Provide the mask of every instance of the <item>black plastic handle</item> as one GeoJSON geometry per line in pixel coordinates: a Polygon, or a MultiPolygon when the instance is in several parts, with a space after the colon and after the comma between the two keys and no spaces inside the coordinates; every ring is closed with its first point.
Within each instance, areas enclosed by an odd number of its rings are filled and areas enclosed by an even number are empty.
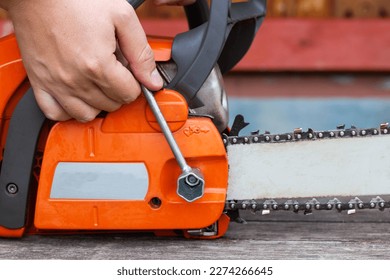
{"type": "Polygon", "coordinates": [[[266,5],[266,0],[248,0],[247,2],[233,3],[229,0],[215,0],[211,1],[210,10],[207,16],[207,0],[198,0],[195,4],[186,8],[187,17],[191,30],[176,36],[173,43],[172,50],[172,59],[176,63],[178,71],[176,75],[167,87],[176,90],[185,96],[191,108],[200,107],[204,105],[196,98],[196,94],[203,84],[214,67],[218,63],[223,74],[231,69],[245,54],[249,48],[260,25],[265,15],[266,5]]]}
{"type": "Polygon", "coordinates": [[[131,5],[132,5],[133,8],[136,9],[146,1],[144,0],[127,0],[127,2],[131,5]]]}
{"type": "MultiPolygon", "coordinates": [[[[191,108],[200,107],[204,105],[196,98],[196,94],[199,90],[216,64],[218,64],[222,73],[225,73],[235,66],[242,58],[248,50],[265,15],[266,7],[266,0],[249,0],[245,2],[231,3],[231,0],[212,0],[209,9],[208,0],[198,0],[193,4],[184,7],[190,30],[176,36],[173,43],[172,50],[172,58],[177,66],[177,73],[167,87],[175,90],[181,93],[185,97],[191,108]]],[[[145,0],[127,0],[135,9],[142,4],[145,0]]]]}

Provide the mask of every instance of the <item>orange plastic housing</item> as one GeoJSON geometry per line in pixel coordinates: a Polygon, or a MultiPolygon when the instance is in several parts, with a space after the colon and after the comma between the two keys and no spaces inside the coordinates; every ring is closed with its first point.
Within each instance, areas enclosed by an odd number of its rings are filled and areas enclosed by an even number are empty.
{"type": "MultiPolygon", "coordinates": [[[[14,35],[10,35],[0,39],[0,131],[1,135],[0,142],[0,147],[2,151],[4,148],[9,122],[11,116],[14,108],[18,101],[28,88],[28,83],[23,83],[26,79],[27,76],[25,71],[17,44],[16,39],[14,35]]],[[[0,153],[0,160],[2,160],[2,153],[0,153]]]]}
{"type": "MultiPolygon", "coordinates": [[[[34,173],[38,180],[37,192],[32,197],[27,210],[29,219],[25,229],[10,230],[0,226],[0,236],[9,237],[18,237],[28,233],[37,233],[87,231],[145,230],[154,231],[160,236],[181,229],[186,237],[193,237],[185,230],[205,228],[218,221],[218,234],[210,238],[222,236],[227,229],[229,218],[223,214],[227,189],[228,167],[226,152],[219,133],[209,118],[201,117],[188,117],[188,109],[185,99],[178,93],[171,90],[163,90],[154,95],[170,127],[179,146],[189,165],[199,169],[203,174],[205,181],[205,189],[204,196],[194,202],[188,202],[177,195],[177,179],[181,171],[144,97],[140,96],[135,102],[86,124],[73,121],[60,122],[51,127],[45,125],[38,149],[43,153],[43,158],[38,159],[40,171],[34,173]],[[106,164],[125,163],[138,163],[146,166],[148,183],[146,195],[141,199],[98,199],[56,198],[51,195],[53,180],[56,170],[61,163],[102,163],[106,164]],[[155,198],[159,200],[158,204],[154,203],[155,198]]],[[[29,87],[14,35],[0,39],[0,111],[1,147],[3,151],[6,138],[9,120],[19,99],[29,87]]],[[[157,61],[165,61],[170,59],[171,40],[155,38],[150,40],[157,61]]]]}
{"type": "MultiPolygon", "coordinates": [[[[207,227],[219,219],[224,207],[227,182],[227,163],[225,150],[218,132],[208,118],[190,118],[183,121],[184,114],[179,114],[166,120],[175,124],[177,121],[183,125],[174,131],[174,136],[189,164],[200,169],[204,176],[206,184],[204,196],[196,202],[188,203],[176,194],[177,179],[181,172],[163,135],[153,128],[146,119],[148,106],[144,98],[140,97],[137,101],[104,118],[97,119],[87,124],[83,124],[73,121],[58,123],[51,129],[45,148],[37,196],[37,204],[34,222],[37,229],[79,229],[86,230],[97,229],[102,230],[115,229],[119,230],[172,229],[186,229],[207,227]],[[145,199],[132,201],[112,200],[54,199],[49,197],[55,171],[59,162],[133,163],[144,163],[148,172],[149,186],[145,199]],[[151,204],[152,198],[159,198],[162,205],[158,208],[151,204]]],[[[160,103],[167,103],[172,96],[182,98],[179,94],[164,89],[157,94],[160,103]]],[[[186,107],[185,99],[182,99],[182,106],[186,107]]],[[[174,101],[176,107],[178,102],[174,101]]]]}

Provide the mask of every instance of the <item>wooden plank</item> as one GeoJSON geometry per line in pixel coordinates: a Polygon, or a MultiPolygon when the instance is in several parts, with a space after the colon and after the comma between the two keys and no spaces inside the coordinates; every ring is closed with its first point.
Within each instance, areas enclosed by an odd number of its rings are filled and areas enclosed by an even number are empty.
{"type": "MultiPolygon", "coordinates": [[[[318,20],[292,18],[278,19],[274,18],[265,20],[248,53],[235,68],[236,71],[390,71],[390,53],[388,49],[390,45],[390,20],[378,19],[364,20],[324,19],[318,20]]],[[[141,21],[148,34],[164,36],[172,36],[187,29],[185,20],[178,19],[167,21],[152,19],[146,19],[141,21]]]]}
{"type": "Polygon", "coordinates": [[[378,71],[390,71],[390,53],[387,49],[390,45],[390,20],[350,20],[334,19],[318,20],[296,19],[269,19],[264,22],[249,52],[236,68],[236,70],[255,71],[378,71]]]}
{"type": "Polygon", "coordinates": [[[354,260],[375,260],[390,259],[388,252],[390,244],[389,223],[341,223],[327,222],[323,223],[282,221],[278,222],[254,222],[243,224],[232,223],[226,236],[217,240],[187,240],[180,238],[156,237],[146,234],[117,234],[79,235],[67,236],[63,235],[45,236],[30,236],[19,240],[11,239],[0,239],[0,259],[26,260],[31,259],[95,260],[108,259],[114,260],[153,259],[159,260],[196,259],[220,259],[297,260],[301,259],[306,260],[333,260],[347,259],[354,260]]]}
{"type": "Polygon", "coordinates": [[[346,17],[350,18],[354,17],[363,18],[371,18],[380,17],[384,18],[389,16],[390,10],[390,1],[386,0],[345,0],[339,1],[334,1],[334,16],[339,17],[346,17]]]}

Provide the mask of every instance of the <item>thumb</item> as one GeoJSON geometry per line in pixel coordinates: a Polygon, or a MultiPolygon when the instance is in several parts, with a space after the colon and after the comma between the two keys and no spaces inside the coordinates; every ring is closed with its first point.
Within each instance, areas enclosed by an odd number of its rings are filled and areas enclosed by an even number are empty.
{"type": "Polygon", "coordinates": [[[147,39],[142,27],[134,10],[129,4],[127,8],[121,11],[127,14],[118,16],[115,22],[116,34],[118,41],[119,47],[129,64],[130,70],[137,80],[151,90],[156,90],[161,89],[163,85],[163,81],[156,68],[153,52],[147,41],[147,39]]]}

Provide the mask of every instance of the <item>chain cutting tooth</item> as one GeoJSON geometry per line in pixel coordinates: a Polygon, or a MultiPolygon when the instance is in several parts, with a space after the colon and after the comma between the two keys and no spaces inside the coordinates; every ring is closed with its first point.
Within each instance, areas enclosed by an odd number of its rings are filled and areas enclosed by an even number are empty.
{"type": "Polygon", "coordinates": [[[385,129],[389,128],[389,123],[387,122],[385,123],[381,123],[380,126],[381,129],[385,129]]]}
{"type": "Polygon", "coordinates": [[[341,124],[343,125],[338,125],[336,128],[340,130],[346,129],[345,128],[345,124],[341,124]]]}
{"type": "Polygon", "coordinates": [[[257,209],[257,203],[254,201],[251,202],[251,206],[250,206],[252,211],[256,211],[257,209]]]}

